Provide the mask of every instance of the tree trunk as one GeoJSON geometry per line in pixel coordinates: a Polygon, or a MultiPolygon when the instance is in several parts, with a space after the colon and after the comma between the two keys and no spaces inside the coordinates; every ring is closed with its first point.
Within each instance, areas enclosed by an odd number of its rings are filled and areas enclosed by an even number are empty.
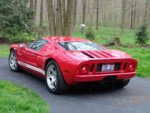
{"type": "Polygon", "coordinates": [[[40,27],[43,27],[43,0],[41,0],[40,9],[40,27]]]}
{"type": "Polygon", "coordinates": [[[103,23],[104,27],[106,27],[107,21],[107,5],[108,1],[106,0],[104,0],[104,4],[103,15],[103,23]]]}
{"type": "Polygon", "coordinates": [[[71,31],[74,31],[74,27],[76,23],[76,16],[77,10],[76,12],[77,4],[77,0],[73,0],[74,3],[73,3],[72,16],[73,14],[72,18],[72,22],[71,31]]]}
{"type": "Polygon", "coordinates": [[[132,3],[131,11],[131,26],[130,26],[132,30],[133,28],[133,21],[134,17],[133,19],[134,7],[134,0],[132,0],[132,1],[131,5],[132,3]]]}
{"type": "Polygon", "coordinates": [[[144,16],[144,20],[143,18],[144,22],[142,23],[147,24],[148,16],[148,8],[149,0],[146,0],[145,3],[145,9],[144,16]]]}
{"type": "MultiPolygon", "coordinates": [[[[95,4],[92,4],[91,6],[91,1],[89,1],[87,2],[88,6],[87,4],[88,9],[87,7],[88,11],[87,9],[88,13],[88,14],[90,21],[89,19],[90,25],[91,26],[93,26],[93,20],[95,8],[95,4]]],[[[96,3],[96,0],[92,1],[92,2],[96,3]]]]}
{"type": "Polygon", "coordinates": [[[132,1],[131,5],[132,3],[131,11],[131,23],[130,27],[131,29],[135,28],[136,24],[136,13],[137,1],[136,0],[132,0],[132,1]]]}
{"type": "Polygon", "coordinates": [[[135,2],[134,6],[135,4],[134,9],[134,14],[133,12],[134,16],[133,27],[134,29],[136,26],[136,22],[137,18],[136,20],[137,10],[137,1],[135,0],[135,2]]]}
{"type": "Polygon", "coordinates": [[[121,34],[125,33],[124,32],[125,26],[125,20],[126,14],[125,16],[126,12],[126,0],[122,0],[122,17],[121,30],[121,34]]]}
{"type": "Polygon", "coordinates": [[[79,0],[73,0],[75,1],[74,12],[73,23],[74,27],[76,25],[76,21],[77,11],[77,1],[79,0]]]}
{"type": "Polygon", "coordinates": [[[73,25],[72,26],[73,22],[73,13],[72,15],[73,10],[74,0],[67,0],[67,7],[65,19],[64,26],[64,36],[71,36],[72,32],[72,29],[71,29],[73,25]]]}
{"type": "Polygon", "coordinates": [[[136,20],[136,1],[134,0],[132,0],[131,7],[131,29],[135,28],[136,20]]]}
{"type": "Polygon", "coordinates": [[[34,4],[33,6],[33,0],[30,0],[30,7],[33,11],[34,4]]]}
{"type": "Polygon", "coordinates": [[[35,0],[34,7],[34,13],[35,11],[34,17],[34,21],[36,25],[36,20],[37,8],[37,0],[35,0]]]}
{"type": "Polygon", "coordinates": [[[53,7],[53,0],[47,0],[47,3],[48,15],[49,29],[51,35],[55,35],[56,34],[55,21],[55,17],[53,7]]]}
{"type": "Polygon", "coordinates": [[[150,21],[150,1],[148,1],[148,24],[150,21]]]}
{"type": "Polygon", "coordinates": [[[83,11],[82,16],[83,14],[82,19],[82,24],[85,24],[86,12],[86,5],[87,7],[86,1],[88,0],[82,0],[83,7],[83,11]]]}
{"type": "Polygon", "coordinates": [[[96,0],[96,5],[97,3],[96,10],[96,28],[98,31],[99,27],[99,0],[96,0]]]}
{"type": "Polygon", "coordinates": [[[61,19],[62,17],[61,23],[62,21],[62,36],[64,33],[64,26],[65,18],[66,6],[66,0],[61,0],[61,5],[62,3],[61,8],[61,17],[62,15],[61,19]]]}
{"type": "Polygon", "coordinates": [[[63,31],[62,30],[62,22],[63,24],[62,17],[62,7],[61,9],[62,6],[61,1],[63,0],[57,0],[57,4],[56,13],[56,35],[62,35],[63,31]]]}
{"type": "Polygon", "coordinates": [[[118,1],[114,0],[113,9],[114,9],[113,12],[113,27],[116,28],[117,22],[117,15],[115,14],[117,14],[116,10],[116,6],[117,2],[118,1]]]}

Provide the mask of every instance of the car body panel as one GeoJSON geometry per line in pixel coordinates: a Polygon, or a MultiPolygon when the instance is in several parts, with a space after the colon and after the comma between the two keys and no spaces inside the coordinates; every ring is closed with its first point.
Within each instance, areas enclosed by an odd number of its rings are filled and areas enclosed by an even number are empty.
{"type": "Polygon", "coordinates": [[[67,84],[71,85],[80,83],[81,82],[87,82],[102,81],[105,77],[110,76],[116,76],[118,80],[119,79],[128,79],[133,77],[136,73],[137,64],[137,60],[133,58],[128,54],[118,50],[110,50],[106,48],[107,49],[101,50],[76,50],[70,51],[66,50],[57,43],[60,42],[75,42],[73,41],[82,42],[90,42],[89,40],[77,38],[63,37],[46,37],[42,39],[49,41],[48,42],[48,43],[43,46],[40,50],[34,50],[30,48],[29,48],[23,44],[12,44],[10,48],[15,50],[17,55],[17,58],[19,66],[26,70],[43,78],[45,77],[46,65],[49,60],[54,60],[58,65],[63,76],[63,77],[67,84]],[[97,66],[99,65],[103,65],[105,64],[113,64],[114,66],[118,65],[120,66],[118,70],[111,71],[107,72],[97,72],[97,66]],[[84,65],[88,65],[87,68],[89,69],[87,73],[81,73],[81,69],[84,65]],[[130,70],[129,68],[132,63],[134,64],[134,69],[130,70]],[[91,66],[94,65],[94,67],[91,66]]]}

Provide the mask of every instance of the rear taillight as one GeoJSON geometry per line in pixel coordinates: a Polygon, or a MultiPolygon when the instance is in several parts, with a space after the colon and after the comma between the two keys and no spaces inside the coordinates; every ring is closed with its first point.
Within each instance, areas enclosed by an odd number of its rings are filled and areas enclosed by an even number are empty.
{"type": "Polygon", "coordinates": [[[136,65],[133,61],[131,64],[130,62],[129,68],[131,71],[135,70],[136,66],[136,65]]]}
{"type": "Polygon", "coordinates": [[[80,72],[83,74],[87,74],[89,71],[89,66],[90,65],[86,64],[82,66],[81,67],[80,72]]]}

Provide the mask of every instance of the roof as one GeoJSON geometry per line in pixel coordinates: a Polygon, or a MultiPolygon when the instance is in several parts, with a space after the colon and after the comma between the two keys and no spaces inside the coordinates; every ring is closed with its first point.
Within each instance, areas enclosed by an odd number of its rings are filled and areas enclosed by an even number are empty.
{"type": "Polygon", "coordinates": [[[43,38],[49,41],[58,42],[69,42],[78,41],[83,42],[81,41],[85,42],[90,41],[82,38],[69,37],[55,36],[47,36],[49,37],[45,37],[43,38]]]}

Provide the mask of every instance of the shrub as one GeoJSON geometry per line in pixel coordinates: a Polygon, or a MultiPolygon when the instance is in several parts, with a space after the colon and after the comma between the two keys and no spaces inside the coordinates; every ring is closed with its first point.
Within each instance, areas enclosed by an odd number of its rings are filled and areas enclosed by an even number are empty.
{"type": "Polygon", "coordinates": [[[27,7],[27,0],[0,0],[0,32],[2,32],[4,37],[4,35],[9,35],[14,36],[18,34],[18,32],[26,32],[30,33],[32,30],[33,13],[31,9],[27,7]]]}
{"type": "Polygon", "coordinates": [[[21,43],[30,42],[36,39],[35,38],[35,37],[39,37],[34,34],[22,33],[18,33],[17,35],[13,36],[10,38],[9,39],[10,42],[13,43],[21,43]]]}
{"type": "Polygon", "coordinates": [[[145,45],[147,42],[149,38],[149,35],[147,29],[147,24],[143,24],[145,25],[142,25],[136,33],[136,43],[141,45],[145,45]]]}
{"type": "Polygon", "coordinates": [[[106,45],[114,46],[112,45],[117,45],[121,46],[122,45],[121,42],[120,37],[116,37],[111,40],[107,42],[109,43],[106,45]]]}
{"type": "Polygon", "coordinates": [[[90,27],[89,27],[86,32],[85,34],[86,38],[90,40],[94,40],[95,38],[95,34],[92,28],[90,27]]]}

